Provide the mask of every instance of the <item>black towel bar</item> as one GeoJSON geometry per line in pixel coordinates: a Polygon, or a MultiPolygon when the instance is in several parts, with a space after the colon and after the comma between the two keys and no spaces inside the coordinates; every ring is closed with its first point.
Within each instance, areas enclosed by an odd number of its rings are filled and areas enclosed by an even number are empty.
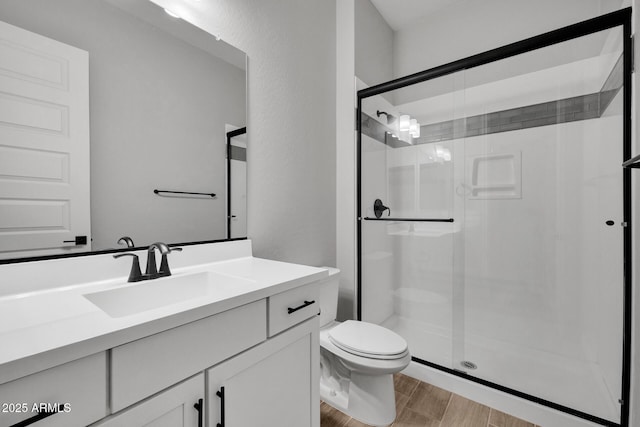
{"type": "Polygon", "coordinates": [[[217,195],[214,193],[190,192],[180,191],[162,190],[154,189],[154,193],[158,195],[162,194],[160,193],[175,194],[196,195],[208,196],[209,197],[213,198],[217,195]]]}

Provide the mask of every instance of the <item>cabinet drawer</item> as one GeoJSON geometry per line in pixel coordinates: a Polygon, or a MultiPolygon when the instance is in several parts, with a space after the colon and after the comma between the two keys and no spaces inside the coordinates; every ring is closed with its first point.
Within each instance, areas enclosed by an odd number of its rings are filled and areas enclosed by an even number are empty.
{"type": "Polygon", "coordinates": [[[170,388],[126,410],[105,419],[91,427],[113,427],[154,426],[191,427],[203,425],[204,419],[204,373],[200,374],[170,388]]]}
{"type": "Polygon", "coordinates": [[[111,349],[111,401],[113,413],[118,411],[230,357],[266,339],[266,300],[261,300],[236,308],[111,349]]]}
{"type": "Polygon", "coordinates": [[[62,427],[87,425],[107,415],[107,369],[106,354],[103,352],[77,360],[0,385],[0,427],[7,427],[32,418],[34,427],[62,427]],[[52,409],[56,406],[63,405],[58,412],[37,421],[38,415],[38,407],[41,403],[52,409]],[[26,408],[26,412],[21,411],[26,408]]]}
{"type": "Polygon", "coordinates": [[[318,314],[319,309],[318,296],[318,285],[314,283],[299,287],[269,297],[269,322],[268,324],[269,336],[272,336],[301,322],[313,316],[318,314]]]}

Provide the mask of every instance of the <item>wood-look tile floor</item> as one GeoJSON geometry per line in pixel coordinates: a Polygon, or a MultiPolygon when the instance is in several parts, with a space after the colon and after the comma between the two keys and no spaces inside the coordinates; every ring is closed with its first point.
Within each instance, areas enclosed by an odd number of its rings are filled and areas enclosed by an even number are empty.
{"type": "MultiPolygon", "coordinates": [[[[464,398],[460,396],[402,374],[395,374],[394,379],[397,417],[392,427],[540,427],[533,424],[464,398]]],[[[366,427],[366,425],[321,402],[321,427],[366,427]]]]}

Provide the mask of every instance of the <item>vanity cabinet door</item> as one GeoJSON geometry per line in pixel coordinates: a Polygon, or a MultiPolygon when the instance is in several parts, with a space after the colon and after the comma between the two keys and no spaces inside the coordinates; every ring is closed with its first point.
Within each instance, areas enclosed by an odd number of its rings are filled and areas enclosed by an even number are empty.
{"type": "Polygon", "coordinates": [[[201,373],[154,396],[128,409],[114,415],[91,427],[132,427],[136,426],[155,427],[198,427],[204,425],[204,410],[202,401],[204,397],[204,374],[201,373]]]}
{"type": "Polygon", "coordinates": [[[315,317],[207,371],[207,401],[208,423],[209,427],[245,427],[249,426],[272,427],[319,427],[319,362],[318,321],[315,317]]]}

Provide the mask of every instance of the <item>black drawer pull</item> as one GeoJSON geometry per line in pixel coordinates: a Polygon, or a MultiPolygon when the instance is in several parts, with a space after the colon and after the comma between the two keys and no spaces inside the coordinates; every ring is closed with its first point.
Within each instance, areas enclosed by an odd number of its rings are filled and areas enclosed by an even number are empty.
{"type": "Polygon", "coordinates": [[[39,412],[34,416],[22,421],[12,425],[11,427],[25,427],[33,424],[41,420],[56,414],[63,411],[65,405],[61,404],[57,404],[57,411],[45,411],[39,412]]]}
{"type": "Polygon", "coordinates": [[[197,410],[198,414],[198,427],[203,427],[203,400],[202,398],[197,400],[199,401],[192,406],[197,410]]]}
{"type": "Polygon", "coordinates": [[[288,312],[288,314],[291,314],[306,307],[315,303],[315,300],[310,301],[306,301],[305,299],[304,304],[303,304],[295,308],[287,308],[288,312]]]}
{"type": "Polygon", "coordinates": [[[219,391],[216,392],[216,394],[221,400],[220,419],[220,423],[217,423],[217,427],[225,427],[225,388],[221,387],[219,391]]]}

